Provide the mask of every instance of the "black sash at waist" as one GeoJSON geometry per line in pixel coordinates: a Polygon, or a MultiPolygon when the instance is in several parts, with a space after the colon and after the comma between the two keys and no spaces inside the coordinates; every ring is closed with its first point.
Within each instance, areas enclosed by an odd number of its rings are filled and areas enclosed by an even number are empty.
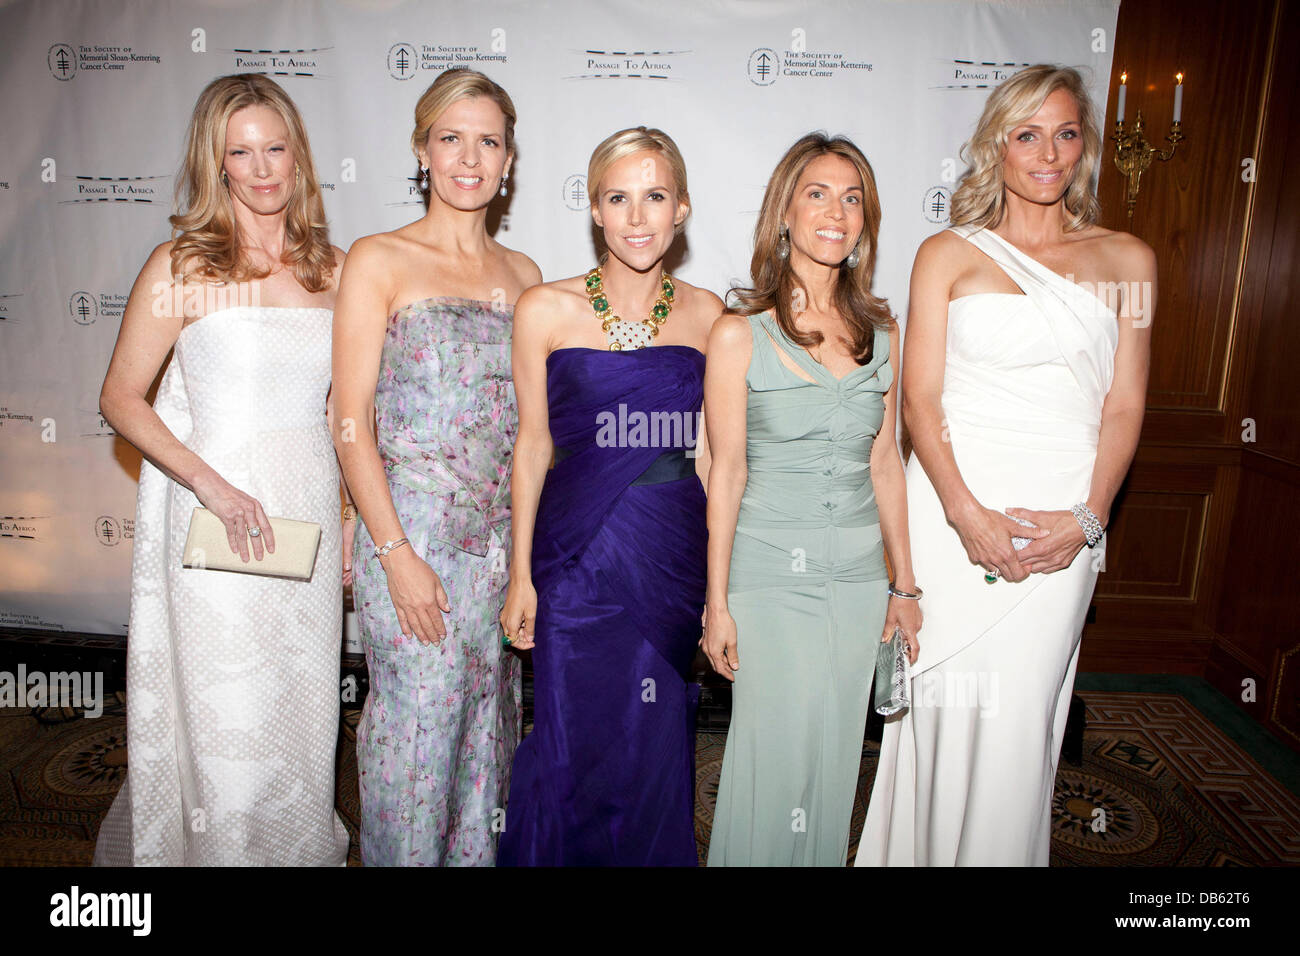
{"type": "MultiPolygon", "coordinates": [[[[695,459],[686,457],[686,448],[674,448],[666,451],[651,462],[645,470],[629,484],[634,485],[649,485],[681,480],[695,475],[695,459]]],[[[555,460],[557,464],[574,453],[568,449],[555,447],[555,460]]]]}

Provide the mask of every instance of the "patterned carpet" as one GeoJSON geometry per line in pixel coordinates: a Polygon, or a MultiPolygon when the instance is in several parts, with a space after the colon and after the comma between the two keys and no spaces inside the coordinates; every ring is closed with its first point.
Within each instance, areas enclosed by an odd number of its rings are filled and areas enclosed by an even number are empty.
{"type": "MultiPolygon", "coordinates": [[[[1300,866],[1300,801],[1180,695],[1080,691],[1088,708],[1082,767],[1061,764],[1054,806],[1053,866],[1300,866]],[[1097,806],[1105,809],[1106,829],[1097,833],[1092,826],[1097,806]]],[[[125,703],[120,696],[107,702],[103,718],[91,721],[72,711],[0,709],[0,866],[88,865],[93,855],[95,834],[125,772],[125,703]]],[[[705,857],[725,737],[717,733],[700,733],[697,741],[696,828],[701,862],[705,857]]],[[[338,757],[338,809],[352,836],[351,864],[359,864],[356,836],[358,813],[354,743],[358,710],[345,711],[338,757]]],[[[878,754],[875,743],[864,748],[850,844],[850,862],[857,845],[878,754]]]]}

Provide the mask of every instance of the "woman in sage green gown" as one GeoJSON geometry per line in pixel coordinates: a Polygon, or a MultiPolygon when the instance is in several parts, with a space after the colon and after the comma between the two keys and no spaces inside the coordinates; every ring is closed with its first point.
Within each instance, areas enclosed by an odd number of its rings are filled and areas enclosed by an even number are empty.
{"type": "Polygon", "coordinates": [[[788,151],[770,180],[756,231],[752,288],[733,291],[738,304],[713,327],[706,373],[705,406],[712,457],[708,493],[708,584],[704,648],[716,671],[734,681],[732,712],[709,849],[709,865],[844,865],[874,665],[881,642],[900,627],[914,659],[920,620],[918,602],[902,595],[917,594],[911,570],[902,464],[894,441],[897,329],[885,302],[869,293],[881,211],[870,166],[851,142],[810,133],[788,151]]]}

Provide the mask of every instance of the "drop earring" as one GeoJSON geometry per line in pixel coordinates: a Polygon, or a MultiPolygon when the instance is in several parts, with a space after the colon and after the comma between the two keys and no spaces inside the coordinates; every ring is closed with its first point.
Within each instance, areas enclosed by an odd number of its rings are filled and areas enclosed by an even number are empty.
{"type": "Polygon", "coordinates": [[[507,189],[508,173],[503,173],[500,187],[499,196],[504,197],[508,195],[507,189]]]}
{"type": "Polygon", "coordinates": [[[429,188],[428,167],[422,165],[420,168],[421,174],[418,184],[420,191],[423,192],[427,191],[429,188]]]}
{"type": "Polygon", "coordinates": [[[783,260],[788,259],[790,254],[789,231],[786,225],[782,224],[779,230],[779,239],[776,252],[779,259],[783,260]]]}
{"type": "Polygon", "coordinates": [[[856,269],[860,260],[859,250],[856,246],[844,262],[847,268],[851,270],[856,269]]]}

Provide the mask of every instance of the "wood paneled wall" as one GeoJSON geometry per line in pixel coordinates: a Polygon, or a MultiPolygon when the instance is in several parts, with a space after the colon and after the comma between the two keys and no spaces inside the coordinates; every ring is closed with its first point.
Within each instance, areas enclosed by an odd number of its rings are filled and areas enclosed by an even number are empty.
{"type": "Polygon", "coordinates": [[[1288,744],[1300,751],[1300,286],[1300,185],[1294,173],[1300,163],[1300,138],[1294,124],[1300,105],[1300,66],[1294,53],[1300,48],[1300,3],[1279,0],[1273,60],[1257,166],[1256,190],[1239,307],[1238,352],[1232,357],[1233,417],[1226,424],[1226,439],[1241,441],[1243,449],[1237,503],[1229,537],[1217,623],[1218,634],[1208,664],[1206,677],[1288,744]],[[1253,441],[1243,441],[1243,420],[1254,425],[1253,441]],[[1242,691],[1246,679],[1255,681],[1254,700],[1242,691]]]}
{"type": "Polygon", "coordinates": [[[1185,72],[1184,141],[1171,161],[1154,163],[1144,176],[1133,220],[1126,216],[1123,179],[1113,165],[1113,142],[1108,139],[1099,191],[1107,227],[1132,230],[1155,249],[1159,263],[1159,299],[1152,335],[1153,354],[1147,413],[1139,449],[1114,519],[1081,657],[1085,670],[1203,674],[1236,700],[1243,696],[1243,680],[1254,680],[1257,698],[1240,706],[1300,750],[1300,583],[1295,581],[1300,545],[1300,292],[1295,285],[1300,188],[1290,170],[1300,159],[1300,142],[1290,126],[1300,83],[1294,51],[1300,42],[1299,5],[1287,0],[1122,0],[1104,133],[1113,130],[1118,73],[1129,71],[1128,118],[1141,108],[1149,140],[1161,146],[1171,120],[1173,75],[1185,72]]]}

